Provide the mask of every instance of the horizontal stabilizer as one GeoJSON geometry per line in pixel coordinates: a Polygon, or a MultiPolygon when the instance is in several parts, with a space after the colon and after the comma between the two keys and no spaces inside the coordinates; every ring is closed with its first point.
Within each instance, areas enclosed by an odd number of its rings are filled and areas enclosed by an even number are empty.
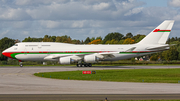
{"type": "Polygon", "coordinates": [[[137,47],[133,47],[129,49],[124,52],[131,52],[137,47]]]}
{"type": "Polygon", "coordinates": [[[159,46],[152,47],[148,47],[145,49],[150,50],[160,50],[167,49],[171,46],[174,46],[176,44],[170,44],[172,45],[159,46]]]}

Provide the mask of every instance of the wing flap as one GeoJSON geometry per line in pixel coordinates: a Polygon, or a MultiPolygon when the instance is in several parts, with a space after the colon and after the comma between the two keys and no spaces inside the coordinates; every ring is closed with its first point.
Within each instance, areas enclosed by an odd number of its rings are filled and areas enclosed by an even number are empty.
{"type": "MultiPolygon", "coordinates": [[[[83,54],[69,55],[64,55],[54,54],[52,55],[47,56],[43,59],[46,60],[53,60],[58,59],[62,57],[69,57],[74,60],[79,60],[83,59],[85,55],[89,55],[91,54],[83,54]]],[[[90,55],[93,55],[94,55],[101,59],[106,59],[113,58],[116,56],[113,54],[119,54],[119,52],[105,52],[101,53],[96,53],[90,55]]]]}

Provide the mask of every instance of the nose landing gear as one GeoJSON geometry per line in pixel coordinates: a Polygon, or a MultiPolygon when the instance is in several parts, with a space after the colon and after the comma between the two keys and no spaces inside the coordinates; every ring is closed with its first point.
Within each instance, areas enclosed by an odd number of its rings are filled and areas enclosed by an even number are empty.
{"type": "Polygon", "coordinates": [[[20,59],[19,62],[20,67],[23,67],[22,61],[20,59]]]}
{"type": "Polygon", "coordinates": [[[23,64],[20,64],[20,67],[23,67],[23,64]]]}

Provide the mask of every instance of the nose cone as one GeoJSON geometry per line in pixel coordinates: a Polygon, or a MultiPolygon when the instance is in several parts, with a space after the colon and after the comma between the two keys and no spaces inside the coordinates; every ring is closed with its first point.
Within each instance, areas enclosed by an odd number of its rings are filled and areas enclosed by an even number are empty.
{"type": "Polygon", "coordinates": [[[4,50],[2,53],[5,57],[6,55],[4,54],[6,54],[4,50]]]}
{"type": "Polygon", "coordinates": [[[11,55],[11,53],[4,51],[3,50],[2,54],[7,57],[12,58],[11,55]]]}

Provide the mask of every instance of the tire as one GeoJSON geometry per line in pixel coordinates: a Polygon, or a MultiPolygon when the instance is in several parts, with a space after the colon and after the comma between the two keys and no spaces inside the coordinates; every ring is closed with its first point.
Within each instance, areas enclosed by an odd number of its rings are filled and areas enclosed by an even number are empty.
{"type": "Polygon", "coordinates": [[[92,64],[90,63],[87,65],[90,67],[92,67],[92,64]]]}
{"type": "Polygon", "coordinates": [[[20,67],[23,67],[22,63],[21,65],[20,63],[20,67]]]}

